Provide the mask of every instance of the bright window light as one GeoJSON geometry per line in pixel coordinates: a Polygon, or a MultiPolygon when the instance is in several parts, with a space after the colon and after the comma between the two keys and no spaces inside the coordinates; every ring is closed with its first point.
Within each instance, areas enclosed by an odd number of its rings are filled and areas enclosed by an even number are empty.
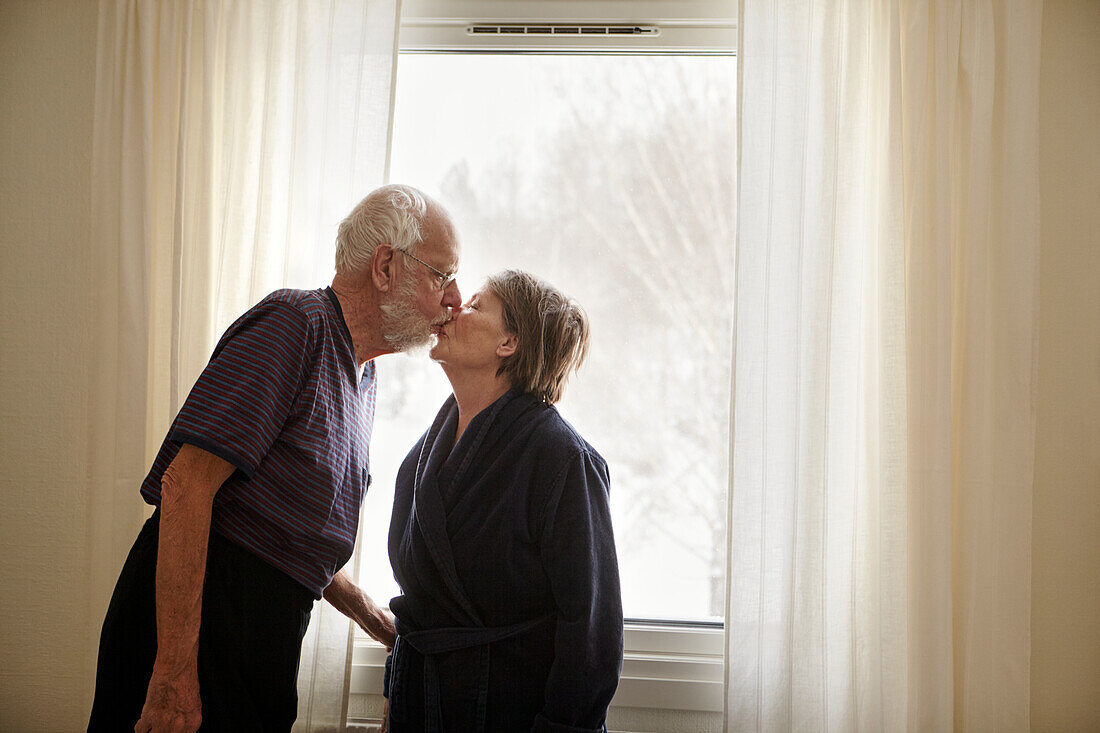
{"type": "MultiPolygon", "coordinates": [[[[532,271],[579,299],[592,321],[592,344],[587,363],[569,387],[559,410],[608,461],[625,612],[628,617],[721,622],[724,602],[733,272],[736,72],[733,56],[662,56],[466,54],[402,54],[399,65],[390,181],[412,184],[439,198],[456,218],[463,247],[459,282],[465,297],[478,287],[485,274],[511,266],[532,271]]],[[[365,503],[360,584],[380,601],[398,593],[388,562],[386,540],[396,469],[450,391],[442,371],[423,355],[379,359],[379,405],[371,451],[373,483],[365,503]]]]}

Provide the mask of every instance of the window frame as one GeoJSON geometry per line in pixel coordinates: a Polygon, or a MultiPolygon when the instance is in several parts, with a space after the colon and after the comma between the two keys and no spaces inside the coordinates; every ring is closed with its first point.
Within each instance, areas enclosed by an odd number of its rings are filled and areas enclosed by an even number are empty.
{"type": "MultiPolygon", "coordinates": [[[[737,3],[730,0],[485,0],[402,0],[399,53],[493,53],[737,55],[737,3]],[[530,33],[501,35],[480,35],[467,32],[474,25],[582,26],[604,24],[656,29],[656,33],[628,36],[530,33]]],[[[723,622],[627,619],[624,625],[625,650],[622,677],[611,707],[722,713],[723,709],[725,638],[723,622]]],[[[351,696],[381,695],[387,651],[356,628],[350,677],[351,696]]],[[[379,721],[348,718],[349,726],[369,726],[379,721]]]]}

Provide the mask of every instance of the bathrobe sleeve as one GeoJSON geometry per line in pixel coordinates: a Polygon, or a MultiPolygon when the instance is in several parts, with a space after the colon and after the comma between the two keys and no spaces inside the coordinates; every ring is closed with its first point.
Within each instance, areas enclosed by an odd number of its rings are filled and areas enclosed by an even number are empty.
{"type": "Polygon", "coordinates": [[[609,478],[606,464],[598,454],[579,449],[553,480],[541,538],[542,560],[556,606],[556,627],[554,657],[546,686],[544,707],[532,727],[538,733],[559,733],[602,730],[607,710],[618,683],[623,654],[623,619],[618,569],[609,506],[609,478]]]}

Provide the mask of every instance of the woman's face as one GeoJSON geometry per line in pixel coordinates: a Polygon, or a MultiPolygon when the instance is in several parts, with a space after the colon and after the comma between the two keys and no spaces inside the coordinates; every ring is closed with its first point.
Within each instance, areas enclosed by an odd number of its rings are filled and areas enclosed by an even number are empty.
{"type": "Polygon", "coordinates": [[[456,312],[452,320],[445,324],[439,333],[437,342],[430,352],[430,357],[442,365],[455,368],[491,370],[494,375],[502,359],[514,352],[517,338],[506,331],[503,321],[503,309],[500,301],[492,291],[483,286],[456,312]]]}

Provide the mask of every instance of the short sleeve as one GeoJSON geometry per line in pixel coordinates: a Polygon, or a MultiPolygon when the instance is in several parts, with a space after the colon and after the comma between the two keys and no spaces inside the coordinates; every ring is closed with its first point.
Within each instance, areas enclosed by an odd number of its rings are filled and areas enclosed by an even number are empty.
{"type": "Polygon", "coordinates": [[[192,444],[224,459],[251,478],[283,428],[304,385],[312,352],[310,345],[312,328],[306,315],[289,304],[269,300],[259,304],[239,318],[225,334],[181,409],[168,436],[172,442],[192,444]]]}

